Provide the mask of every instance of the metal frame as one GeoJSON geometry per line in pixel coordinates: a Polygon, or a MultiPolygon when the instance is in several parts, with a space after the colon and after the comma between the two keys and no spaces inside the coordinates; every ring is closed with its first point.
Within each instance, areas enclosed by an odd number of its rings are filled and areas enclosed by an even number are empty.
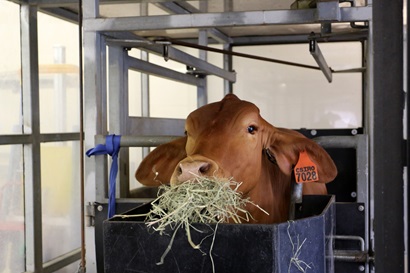
{"type": "MultiPolygon", "coordinates": [[[[308,40],[309,35],[283,35],[272,37],[229,37],[218,28],[224,27],[280,25],[285,24],[317,24],[321,19],[339,23],[365,21],[369,23],[369,30],[345,35],[325,37],[317,39],[331,41],[358,40],[365,42],[366,71],[364,84],[365,96],[365,133],[369,139],[360,144],[358,156],[358,162],[368,162],[358,174],[359,181],[367,180],[367,171],[369,184],[358,184],[358,198],[368,205],[368,216],[369,239],[365,240],[368,248],[378,254],[375,260],[375,272],[403,272],[404,257],[392,253],[403,253],[404,230],[403,217],[403,168],[406,164],[406,157],[402,154],[407,144],[403,140],[403,75],[402,50],[403,45],[401,13],[403,5],[400,1],[379,0],[375,1],[368,0],[365,7],[341,8],[333,13],[326,13],[322,2],[317,13],[315,9],[303,10],[274,10],[216,13],[208,13],[203,5],[199,10],[184,2],[159,2],[154,4],[174,13],[168,16],[147,16],[146,5],[140,16],[125,18],[99,18],[99,0],[84,0],[83,7],[84,15],[84,70],[86,150],[103,140],[98,136],[109,134],[132,134],[137,125],[141,136],[158,135],[177,135],[176,130],[183,126],[183,120],[161,119],[149,119],[149,83],[147,73],[179,80],[197,86],[201,96],[198,105],[206,104],[206,84],[204,79],[175,72],[149,63],[147,52],[163,55],[163,49],[168,48],[166,56],[225,79],[225,93],[231,92],[235,76],[232,69],[232,58],[224,55],[224,68],[219,68],[206,63],[206,53],[201,53],[200,59],[189,56],[169,45],[153,45],[131,31],[202,28],[196,42],[203,45],[217,42],[223,44],[224,49],[230,50],[235,45],[286,43],[297,43],[308,40]],[[128,69],[142,70],[143,118],[129,118],[126,114],[128,69]],[[141,60],[130,57],[124,49],[129,46],[135,46],[137,39],[139,47],[143,49],[141,60]],[[152,124],[169,127],[164,131],[153,128],[152,124]],[[381,67],[389,67],[389,73],[385,73],[381,67]],[[110,112],[106,111],[107,101],[110,112]]],[[[0,136],[0,145],[23,144],[25,160],[25,176],[26,212],[26,246],[27,270],[34,272],[51,272],[78,257],[79,253],[75,250],[66,257],[60,257],[53,262],[42,265],[41,202],[40,143],[80,139],[78,133],[60,134],[41,134],[39,128],[37,23],[36,12],[41,10],[63,19],[76,22],[75,13],[66,8],[78,1],[57,1],[44,0],[35,2],[13,0],[21,6],[22,63],[24,120],[33,130],[22,135],[0,136]]],[[[86,203],[106,202],[107,157],[96,157],[85,164],[86,203]]],[[[87,272],[95,272],[94,228],[86,228],[87,241],[87,272]]],[[[128,152],[121,152],[118,198],[127,197],[127,178],[124,174],[128,163],[128,152]]],[[[331,6],[336,1],[328,1],[331,6]]]]}
{"type": "Polygon", "coordinates": [[[25,206],[25,246],[26,268],[26,272],[53,272],[66,266],[76,261],[80,258],[80,249],[75,249],[70,252],[45,263],[43,263],[42,210],[41,202],[42,198],[41,193],[41,144],[50,142],[74,141],[79,140],[79,133],[40,133],[39,80],[38,47],[37,18],[38,6],[30,4],[26,2],[17,2],[21,5],[20,12],[21,40],[22,91],[23,121],[24,125],[22,134],[4,135],[0,135],[0,145],[22,145],[24,152],[24,188],[25,196],[24,200],[25,206]]]}

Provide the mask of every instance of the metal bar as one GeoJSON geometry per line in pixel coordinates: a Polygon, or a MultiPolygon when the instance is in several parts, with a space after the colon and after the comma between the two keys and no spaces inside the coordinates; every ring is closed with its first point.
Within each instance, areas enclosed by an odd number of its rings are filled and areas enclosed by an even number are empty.
{"type": "MultiPolygon", "coordinates": [[[[258,11],[236,12],[210,13],[202,13],[186,14],[134,17],[85,19],[84,24],[84,31],[131,31],[176,29],[193,28],[235,27],[244,26],[270,25],[285,24],[301,24],[318,23],[315,9],[306,9],[302,10],[280,10],[258,11]]],[[[368,21],[372,18],[371,8],[367,7],[352,7],[348,8],[341,8],[341,17],[340,22],[368,21]]]]}
{"type": "Polygon", "coordinates": [[[177,2],[161,2],[159,3],[158,3],[153,4],[157,6],[160,8],[169,13],[180,14],[190,14],[190,12],[176,3],[177,2]]]}
{"type": "Polygon", "coordinates": [[[85,164],[84,157],[85,159],[84,148],[84,105],[83,70],[83,34],[82,30],[83,28],[82,24],[83,14],[83,0],[79,0],[78,5],[78,31],[79,69],[79,127],[80,131],[79,136],[79,144],[78,151],[80,155],[79,169],[80,177],[80,218],[81,216],[80,223],[81,244],[80,251],[80,265],[77,273],[86,273],[86,255],[85,220],[85,177],[84,168],[85,164]]]}
{"type": "MultiPolygon", "coordinates": [[[[232,45],[235,46],[257,45],[261,45],[268,44],[266,45],[277,44],[283,44],[304,43],[309,40],[312,34],[292,34],[290,35],[261,36],[250,36],[232,37],[232,45]]],[[[336,42],[355,41],[359,41],[367,39],[368,33],[368,29],[360,30],[359,31],[342,33],[334,33],[327,35],[320,36],[316,36],[315,39],[319,42],[336,42]]]]}
{"type": "MultiPolygon", "coordinates": [[[[167,58],[196,68],[209,74],[217,76],[229,81],[234,82],[236,81],[236,73],[225,70],[218,67],[200,59],[186,53],[173,47],[168,44],[170,42],[164,42],[167,47],[167,58]]],[[[141,40],[138,36],[128,35],[117,35],[118,33],[117,31],[115,34],[116,39],[108,39],[107,43],[111,44],[120,45],[126,47],[133,47],[140,48],[155,54],[162,56],[164,56],[164,45],[157,44],[153,44],[153,41],[141,40]],[[121,39],[122,36],[128,39],[121,39]]]]}
{"type": "Polygon", "coordinates": [[[328,65],[327,64],[325,59],[318,45],[316,40],[313,39],[309,41],[309,50],[311,54],[320,68],[323,73],[327,79],[330,84],[332,81],[332,72],[328,65]]]}
{"type": "MultiPolygon", "coordinates": [[[[228,54],[224,54],[223,57],[223,69],[227,70],[228,71],[232,71],[232,55],[228,54]]],[[[233,84],[230,82],[226,80],[224,80],[224,95],[226,95],[233,92],[233,84]]],[[[228,51],[232,51],[232,49],[231,44],[227,43],[229,44],[224,44],[223,49],[223,50],[228,51]]]]}
{"type": "Polygon", "coordinates": [[[125,134],[132,135],[156,135],[160,136],[169,135],[178,135],[183,136],[185,129],[185,120],[181,119],[159,118],[134,117],[131,117],[130,116],[127,130],[125,134]]]}
{"type": "MultiPolygon", "coordinates": [[[[41,143],[50,142],[73,141],[75,141],[79,140],[80,134],[81,133],[52,133],[48,134],[39,134],[39,140],[41,143]]],[[[32,135],[3,135],[5,136],[0,136],[0,145],[5,144],[27,144],[32,143],[32,135]]]]}
{"type": "Polygon", "coordinates": [[[54,7],[56,8],[51,7],[49,8],[41,8],[40,11],[47,14],[60,19],[76,24],[78,24],[78,15],[77,13],[65,8],[59,7],[54,7]]]}
{"type": "Polygon", "coordinates": [[[352,148],[356,149],[358,147],[360,140],[363,136],[359,135],[355,135],[357,136],[327,136],[317,137],[313,139],[315,142],[325,148],[352,148]]]}
{"type": "MultiPolygon", "coordinates": [[[[167,143],[181,137],[182,136],[137,136],[123,135],[122,137],[121,135],[120,147],[155,147],[165,143],[167,143]]],[[[96,143],[105,143],[105,136],[103,135],[100,135],[96,136],[96,143]]]]}
{"type": "Polygon", "coordinates": [[[175,40],[171,40],[170,43],[177,45],[189,47],[207,51],[225,54],[229,54],[229,55],[252,59],[257,60],[270,62],[288,65],[317,70],[320,70],[320,68],[314,66],[297,63],[280,60],[276,59],[259,56],[244,53],[229,51],[227,51],[215,48],[199,45],[197,45],[181,41],[175,40]]]}
{"type": "Polygon", "coordinates": [[[129,56],[127,59],[127,63],[130,69],[140,71],[140,72],[165,78],[170,79],[187,84],[198,86],[202,86],[205,84],[203,79],[190,75],[181,73],[161,66],[157,65],[129,56]]]}
{"type": "MultiPolygon", "coordinates": [[[[144,117],[149,117],[150,115],[150,79],[149,75],[145,73],[141,73],[141,87],[140,85],[141,91],[141,116],[144,117]]],[[[141,4],[140,11],[140,15],[143,16],[147,16],[148,14],[148,4],[141,4]]],[[[141,50],[140,55],[140,59],[143,61],[148,62],[149,60],[149,55],[147,51],[143,50],[141,50]]],[[[142,158],[144,158],[148,155],[150,151],[149,147],[145,147],[141,149],[142,158]]]]}
{"type": "Polygon", "coordinates": [[[370,259],[371,260],[367,253],[358,251],[340,250],[334,250],[333,256],[332,257],[335,261],[344,262],[363,263],[368,263],[370,259]]]}
{"type": "Polygon", "coordinates": [[[21,144],[30,144],[32,141],[32,136],[30,135],[16,135],[12,134],[14,135],[1,135],[0,138],[0,145],[4,145],[21,144]]]}
{"type": "Polygon", "coordinates": [[[44,267],[43,273],[49,273],[54,272],[60,269],[77,261],[81,258],[81,248],[80,248],[73,250],[50,261],[43,264],[43,269],[44,267]]]}
{"type": "MultiPolygon", "coordinates": [[[[218,67],[198,58],[192,56],[186,53],[171,46],[168,46],[168,58],[175,61],[180,62],[185,64],[196,68],[209,74],[217,76],[230,81],[231,82],[236,82],[236,73],[234,72],[227,71],[218,67]]],[[[139,45],[143,48],[150,52],[155,53],[161,55],[163,54],[163,47],[160,45],[139,45]]]]}
{"type": "Polygon", "coordinates": [[[355,241],[359,241],[360,245],[360,249],[361,251],[365,251],[365,242],[363,238],[359,236],[343,235],[333,235],[332,238],[336,240],[346,240],[355,241]]]}
{"type": "MultiPolygon", "coordinates": [[[[197,106],[198,108],[207,104],[208,102],[207,83],[206,76],[202,79],[204,80],[204,84],[200,86],[197,86],[197,106]]],[[[200,29],[198,35],[198,44],[201,45],[207,46],[208,42],[208,33],[206,29],[200,29]]],[[[203,50],[199,50],[199,58],[204,61],[207,62],[207,51],[203,50]]],[[[207,9],[207,2],[203,2],[201,1],[200,3],[201,9],[207,9]]]]}
{"type": "Polygon", "coordinates": [[[80,133],[52,133],[48,134],[42,134],[38,137],[40,137],[40,142],[51,142],[70,141],[78,141],[80,138],[80,133]]]}
{"type": "Polygon", "coordinates": [[[212,29],[208,29],[208,33],[210,37],[217,41],[217,42],[225,44],[227,43],[229,44],[233,42],[233,39],[221,31],[215,28],[210,28],[212,29]]]}
{"type": "Polygon", "coordinates": [[[403,131],[403,112],[404,108],[403,77],[403,1],[378,0],[373,2],[373,34],[372,38],[374,71],[373,76],[373,90],[370,90],[371,94],[370,138],[370,168],[374,189],[374,218],[375,250],[377,257],[375,261],[375,271],[380,272],[405,272],[404,257],[405,253],[404,246],[404,218],[403,169],[405,165],[403,131]]]}
{"type": "Polygon", "coordinates": [[[25,204],[25,234],[26,239],[25,244],[26,270],[36,272],[43,272],[43,264],[42,223],[41,175],[40,125],[39,96],[38,44],[37,19],[37,7],[34,5],[22,4],[20,10],[21,40],[22,79],[23,119],[24,128],[22,132],[31,134],[31,144],[24,145],[24,176],[25,204]]]}
{"type": "Polygon", "coordinates": [[[303,188],[303,184],[299,183],[296,182],[293,174],[292,173],[291,186],[291,191],[289,207],[289,220],[294,220],[295,218],[295,205],[297,204],[301,204],[302,202],[303,188]]]}
{"type": "MultiPolygon", "coordinates": [[[[89,32],[83,32],[84,81],[83,85],[84,91],[84,128],[85,132],[84,136],[84,145],[86,150],[95,146],[94,136],[98,134],[107,134],[107,127],[106,106],[107,105],[106,94],[106,45],[104,40],[99,33],[89,32]]],[[[92,204],[97,201],[103,200],[106,198],[104,184],[108,181],[107,176],[107,161],[106,157],[95,157],[95,159],[85,158],[85,170],[86,186],[84,190],[85,194],[85,204],[92,204]]],[[[86,253],[87,267],[87,272],[97,272],[97,263],[95,243],[95,229],[92,227],[85,227],[85,234],[87,249],[86,253]]],[[[83,0],[83,18],[94,18],[99,16],[99,0],[83,0]]]]}
{"type": "MultiPolygon", "coordinates": [[[[108,98],[109,106],[109,129],[110,133],[119,135],[124,133],[126,128],[126,123],[128,119],[128,67],[125,63],[125,60],[128,56],[123,47],[115,46],[109,46],[108,49],[109,62],[108,79],[109,87],[108,85],[109,100],[108,98]]],[[[128,195],[129,189],[129,176],[127,171],[129,163],[129,151],[124,149],[119,152],[119,165],[118,163],[119,170],[116,183],[116,198],[124,197],[128,195]]]]}

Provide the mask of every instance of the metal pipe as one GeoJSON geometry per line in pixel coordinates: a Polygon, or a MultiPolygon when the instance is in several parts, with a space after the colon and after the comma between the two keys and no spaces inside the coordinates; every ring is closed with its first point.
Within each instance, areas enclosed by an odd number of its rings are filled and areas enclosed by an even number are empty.
{"type": "Polygon", "coordinates": [[[85,189],[84,191],[85,184],[84,149],[84,108],[84,100],[83,77],[83,48],[82,41],[83,43],[82,29],[83,9],[82,0],[79,0],[78,23],[79,39],[78,43],[79,51],[79,91],[80,131],[79,135],[80,149],[80,201],[80,212],[81,218],[80,222],[81,244],[81,254],[80,256],[81,260],[79,268],[79,272],[86,272],[86,250],[85,227],[85,189]]]}
{"type": "Polygon", "coordinates": [[[317,137],[313,139],[315,142],[325,148],[357,148],[359,144],[361,136],[324,136],[320,137],[317,137]]]}
{"type": "Polygon", "coordinates": [[[362,262],[363,263],[367,263],[370,259],[367,253],[358,251],[352,251],[342,250],[344,251],[335,250],[333,256],[334,261],[349,262],[353,262],[358,263],[362,262]]]}
{"type": "Polygon", "coordinates": [[[361,247],[360,250],[363,251],[365,250],[365,242],[363,238],[359,236],[347,235],[335,235],[331,237],[336,240],[360,241],[359,242],[361,247]]]}
{"type": "MultiPolygon", "coordinates": [[[[123,135],[122,137],[121,135],[120,147],[155,147],[162,144],[169,142],[181,137],[182,136],[131,136],[123,135]]],[[[101,135],[97,135],[96,138],[96,143],[102,144],[105,143],[105,136],[101,135]]]]}

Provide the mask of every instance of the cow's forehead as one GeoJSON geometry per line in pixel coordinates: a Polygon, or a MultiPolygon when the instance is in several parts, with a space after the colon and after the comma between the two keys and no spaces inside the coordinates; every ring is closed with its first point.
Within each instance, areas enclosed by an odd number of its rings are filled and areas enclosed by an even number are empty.
{"type": "Polygon", "coordinates": [[[230,120],[235,121],[239,119],[251,118],[255,118],[259,117],[259,108],[255,105],[247,101],[240,100],[235,97],[233,97],[237,99],[224,99],[221,101],[209,104],[199,108],[191,113],[188,117],[189,121],[194,123],[200,121],[201,124],[207,124],[211,123],[215,124],[218,120],[219,121],[225,122],[230,120]]]}

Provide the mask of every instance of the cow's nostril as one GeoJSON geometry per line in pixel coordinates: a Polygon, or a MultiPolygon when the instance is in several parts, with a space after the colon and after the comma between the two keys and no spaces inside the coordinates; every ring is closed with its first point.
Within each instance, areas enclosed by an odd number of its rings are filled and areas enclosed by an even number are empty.
{"type": "Polygon", "coordinates": [[[201,174],[204,174],[208,172],[210,168],[210,164],[208,163],[203,164],[199,169],[199,173],[201,174]]]}
{"type": "Polygon", "coordinates": [[[180,166],[178,166],[177,171],[178,175],[181,175],[183,171],[182,172],[182,167],[180,166]]]}

